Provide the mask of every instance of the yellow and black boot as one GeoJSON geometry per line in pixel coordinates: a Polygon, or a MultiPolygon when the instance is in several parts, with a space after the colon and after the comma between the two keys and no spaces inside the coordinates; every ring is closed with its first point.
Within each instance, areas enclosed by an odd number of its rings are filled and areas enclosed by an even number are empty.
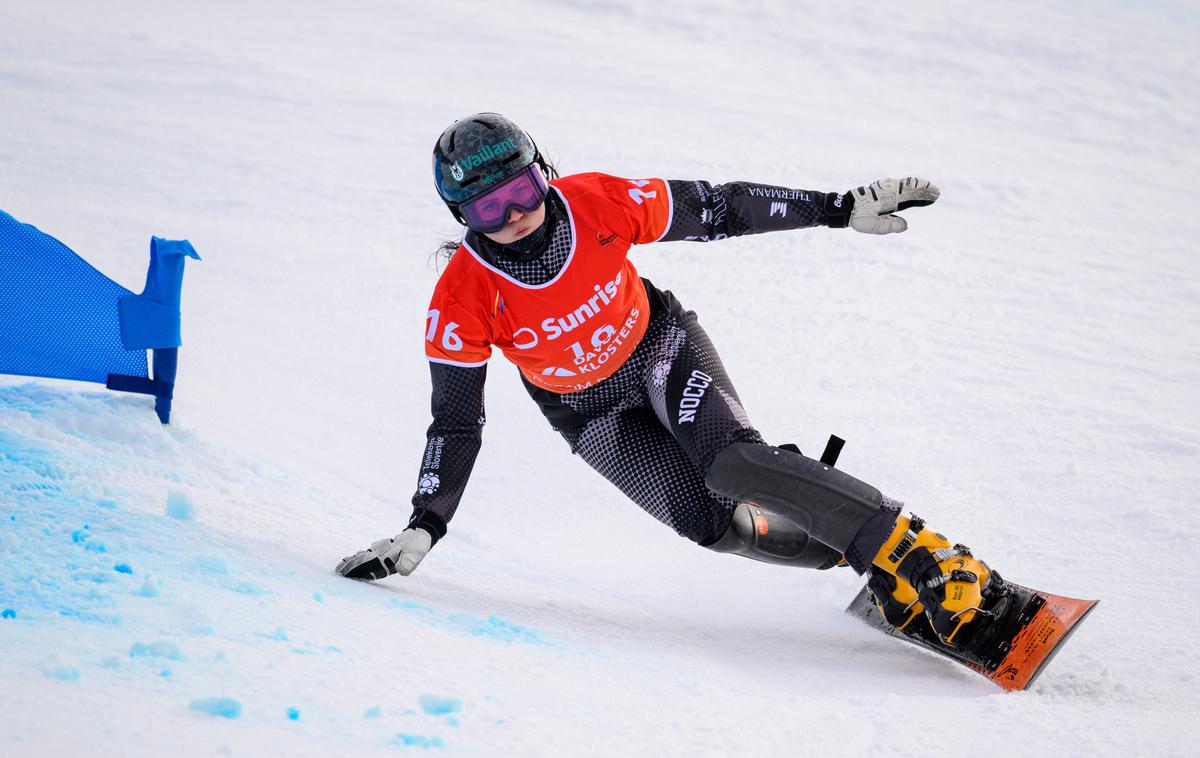
{"type": "Polygon", "coordinates": [[[910,634],[929,629],[923,606],[916,590],[906,581],[884,571],[872,565],[868,572],[868,590],[871,598],[889,624],[898,630],[910,634]]]}
{"type": "Polygon", "coordinates": [[[968,548],[960,544],[953,545],[942,535],[927,528],[921,517],[900,515],[887,538],[873,559],[872,581],[879,589],[871,588],[890,623],[900,629],[892,617],[909,624],[916,608],[921,606],[933,630],[944,643],[956,647],[970,645],[977,623],[993,617],[985,608],[985,597],[989,588],[992,572],[984,562],[972,556],[968,548]],[[896,582],[892,585],[883,577],[875,577],[881,571],[896,582]],[[886,588],[886,600],[881,596],[886,588]]]}

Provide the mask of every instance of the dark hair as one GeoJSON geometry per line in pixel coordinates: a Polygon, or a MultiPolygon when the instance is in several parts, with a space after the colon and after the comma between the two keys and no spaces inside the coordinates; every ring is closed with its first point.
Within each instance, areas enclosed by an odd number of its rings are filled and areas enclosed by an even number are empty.
{"type": "MultiPolygon", "coordinates": [[[[457,239],[445,239],[435,250],[431,256],[431,260],[436,268],[440,264],[444,265],[449,262],[451,258],[461,244],[461,238],[457,239]]],[[[547,179],[555,179],[559,178],[560,174],[555,164],[545,157],[541,157],[540,162],[547,176],[547,179]]]]}

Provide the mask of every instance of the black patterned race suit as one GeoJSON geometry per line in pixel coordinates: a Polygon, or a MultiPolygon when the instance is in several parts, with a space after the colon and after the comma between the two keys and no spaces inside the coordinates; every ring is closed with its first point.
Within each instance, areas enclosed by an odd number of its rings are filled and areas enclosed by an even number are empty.
{"type": "MultiPolygon", "coordinates": [[[[703,481],[715,454],[732,442],[763,442],[746,415],[718,355],[692,311],[685,311],[673,295],[643,280],[651,307],[650,325],[628,360],[612,376],[583,391],[559,394],[524,384],[543,412],[577,454],[647,512],[692,541],[710,545],[726,531],[735,502],[708,491],[703,481]]],[[[852,202],[848,196],[738,182],[715,185],[702,181],[671,181],[672,223],[662,240],[714,241],[729,237],[823,225],[846,227],[852,202]]],[[[481,444],[486,366],[464,367],[431,362],[433,422],[430,426],[410,525],[424,527],[439,540],[456,510],[481,444]]],[[[467,241],[495,267],[532,286],[552,280],[566,262],[571,248],[571,226],[557,194],[548,194],[546,223],[523,240],[502,247],[469,230],[467,241]]]]}

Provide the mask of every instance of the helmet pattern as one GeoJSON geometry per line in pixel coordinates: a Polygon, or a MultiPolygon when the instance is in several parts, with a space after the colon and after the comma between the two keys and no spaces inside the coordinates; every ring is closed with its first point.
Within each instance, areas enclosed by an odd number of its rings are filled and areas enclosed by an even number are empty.
{"type": "Polygon", "coordinates": [[[441,198],[458,219],[457,205],[482,193],[540,159],[536,146],[527,133],[512,121],[496,113],[476,113],[457,120],[441,134],[433,150],[433,170],[436,187],[441,198]]]}

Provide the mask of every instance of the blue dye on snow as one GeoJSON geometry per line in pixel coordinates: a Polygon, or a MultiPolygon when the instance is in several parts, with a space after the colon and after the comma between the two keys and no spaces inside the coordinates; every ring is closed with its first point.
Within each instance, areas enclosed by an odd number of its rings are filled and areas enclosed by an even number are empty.
{"type": "Polygon", "coordinates": [[[194,520],[196,513],[196,509],[185,494],[177,491],[173,491],[168,494],[165,512],[167,516],[182,521],[189,521],[194,520]]]}
{"type": "Polygon", "coordinates": [[[440,737],[435,736],[431,737],[402,733],[397,733],[392,740],[393,744],[404,747],[440,748],[444,748],[444,743],[440,737]]]}
{"type": "Polygon", "coordinates": [[[441,697],[429,694],[419,695],[418,702],[423,711],[429,715],[438,716],[461,712],[463,705],[463,700],[456,698],[441,697]]]}
{"type": "Polygon", "coordinates": [[[126,564],[118,564],[113,567],[116,572],[127,574],[132,574],[133,571],[130,565],[126,564]]]}
{"type": "Polygon", "coordinates": [[[208,714],[213,717],[219,717],[229,719],[235,719],[240,717],[242,708],[241,704],[235,699],[226,697],[211,697],[195,700],[189,705],[189,709],[208,714]]]}
{"type": "Polygon", "coordinates": [[[16,618],[16,611],[11,608],[6,608],[0,611],[0,618],[9,619],[16,618]]]}
{"type": "Polygon", "coordinates": [[[110,509],[115,509],[117,505],[116,501],[111,499],[102,499],[97,502],[97,506],[101,508],[110,509]]]}
{"type": "Polygon", "coordinates": [[[145,657],[150,658],[166,658],[182,662],[185,658],[180,648],[173,642],[161,640],[148,643],[136,642],[131,646],[129,654],[131,658],[145,657]]]}
{"type": "Polygon", "coordinates": [[[146,597],[156,597],[160,595],[161,591],[158,582],[151,577],[147,577],[144,581],[140,589],[137,594],[146,597]]]}
{"type": "Polygon", "coordinates": [[[73,542],[78,544],[85,541],[90,535],[87,531],[89,527],[86,525],[81,529],[73,531],[71,535],[73,542]]]}
{"type": "Polygon", "coordinates": [[[420,616],[433,624],[453,628],[470,636],[487,637],[506,643],[521,643],[552,648],[556,643],[547,639],[536,629],[517,625],[494,614],[489,614],[486,620],[462,614],[443,615],[437,612],[433,607],[413,601],[403,601],[393,597],[388,603],[393,607],[412,614],[420,616]]]}
{"type": "Polygon", "coordinates": [[[298,720],[300,715],[300,711],[294,707],[289,707],[286,711],[287,718],[291,720],[298,720]]]}
{"type": "Polygon", "coordinates": [[[323,594],[319,592],[315,592],[312,597],[313,600],[319,603],[324,603],[324,599],[323,594]]]}
{"type": "Polygon", "coordinates": [[[380,706],[376,706],[366,710],[363,715],[363,718],[368,719],[375,719],[380,718],[382,714],[382,710],[380,706]]]}
{"type": "Polygon", "coordinates": [[[229,575],[228,566],[223,558],[216,556],[206,556],[202,555],[196,557],[195,563],[200,572],[217,575],[229,575]]]}
{"type": "Polygon", "coordinates": [[[535,629],[514,624],[494,614],[489,614],[488,619],[484,622],[458,617],[452,617],[466,627],[466,631],[475,636],[482,636],[494,638],[506,642],[520,642],[533,645],[546,646],[551,644],[535,629]]]}
{"type": "Polygon", "coordinates": [[[388,603],[393,607],[408,611],[416,611],[424,613],[433,614],[434,610],[431,606],[408,600],[401,600],[398,598],[392,598],[388,603]]]}
{"type": "Polygon", "coordinates": [[[80,676],[79,670],[73,666],[60,664],[56,664],[45,667],[42,672],[46,677],[56,679],[65,682],[74,682],[79,680],[80,676]]]}
{"type": "Polygon", "coordinates": [[[75,619],[81,622],[116,626],[122,624],[122,616],[115,614],[109,614],[88,610],[82,610],[66,606],[58,607],[58,613],[62,616],[75,619]]]}

